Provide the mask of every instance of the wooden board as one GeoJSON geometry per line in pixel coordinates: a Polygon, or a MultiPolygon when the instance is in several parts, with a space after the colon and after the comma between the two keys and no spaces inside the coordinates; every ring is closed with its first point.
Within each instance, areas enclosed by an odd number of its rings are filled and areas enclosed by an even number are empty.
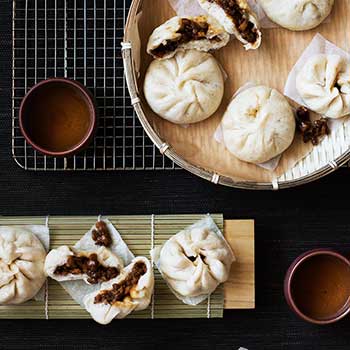
{"type": "Polygon", "coordinates": [[[234,251],[237,260],[232,266],[229,279],[224,285],[224,309],[251,309],[255,308],[255,267],[254,230],[254,220],[224,220],[224,228],[225,236],[234,251]]]}
{"type": "MultiPolygon", "coordinates": [[[[194,307],[185,305],[173,295],[155,268],[155,275],[156,284],[155,289],[154,310],[153,314],[155,318],[212,318],[223,317],[223,309],[248,308],[254,307],[254,222],[250,220],[234,220],[224,221],[221,214],[211,215],[224,234],[235,252],[238,261],[233,264],[229,281],[219,288],[211,295],[210,302],[206,301],[194,307]]],[[[192,214],[190,215],[121,216],[108,216],[109,220],[116,226],[123,238],[135,255],[148,255],[151,248],[152,221],[154,226],[154,242],[155,246],[163,244],[170,237],[185,227],[202,218],[203,215],[192,214]]],[[[51,216],[49,220],[51,248],[56,248],[61,245],[74,245],[81,237],[97,221],[97,216],[69,216],[61,217],[51,216]]],[[[75,319],[90,318],[89,314],[71,298],[59,283],[50,279],[48,285],[48,316],[52,319],[75,319]]],[[[20,318],[37,319],[45,318],[45,302],[31,300],[23,304],[17,305],[0,306],[0,319],[20,318]]],[[[46,217],[0,217],[0,225],[42,225],[46,222],[46,217]]],[[[143,311],[133,313],[127,317],[134,318],[151,318],[152,313],[150,307],[143,311]]]]}

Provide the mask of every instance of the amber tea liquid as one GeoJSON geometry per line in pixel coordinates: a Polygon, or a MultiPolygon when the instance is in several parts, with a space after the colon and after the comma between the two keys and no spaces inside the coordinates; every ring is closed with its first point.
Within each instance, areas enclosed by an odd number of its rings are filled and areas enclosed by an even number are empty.
{"type": "Polygon", "coordinates": [[[350,299],[350,267],[340,259],[334,256],[325,254],[320,254],[309,258],[299,265],[295,272],[291,282],[291,290],[294,301],[299,310],[305,315],[311,318],[319,320],[325,320],[335,316],[346,307],[350,299]]]}
{"type": "Polygon", "coordinates": [[[77,89],[58,82],[39,89],[31,98],[31,100],[25,112],[26,128],[30,137],[36,145],[53,152],[63,152],[69,150],[80,143],[88,133],[90,124],[90,112],[89,107],[85,98],[77,89]]]}

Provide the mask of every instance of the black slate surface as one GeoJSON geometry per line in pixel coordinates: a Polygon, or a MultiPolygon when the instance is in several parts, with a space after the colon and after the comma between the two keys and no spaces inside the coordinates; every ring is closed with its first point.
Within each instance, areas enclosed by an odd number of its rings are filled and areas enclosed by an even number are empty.
{"type": "Polygon", "coordinates": [[[11,157],[10,143],[11,107],[11,1],[0,1],[0,215],[87,214],[129,214],[223,212],[226,218],[254,218],[256,222],[256,309],[248,311],[226,311],[223,320],[131,320],[117,321],[104,328],[89,320],[54,321],[0,320],[0,349],[64,348],[95,349],[237,349],[241,346],[250,349],[325,349],[329,350],[350,349],[350,318],[336,324],[322,327],[308,324],[300,320],[290,312],[284,300],[282,290],[284,274],[292,260],[303,251],[317,247],[332,247],[350,256],[350,220],[348,199],[350,170],[342,169],[324,179],[303,187],[279,192],[262,192],[244,191],[215,186],[184,171],[165,172],[45,173],[25,172],[16,166],[11,157]]]}

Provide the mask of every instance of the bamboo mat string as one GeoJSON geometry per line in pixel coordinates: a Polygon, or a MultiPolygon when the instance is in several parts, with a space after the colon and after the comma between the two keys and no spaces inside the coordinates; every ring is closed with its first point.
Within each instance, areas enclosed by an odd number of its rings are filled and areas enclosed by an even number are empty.
{"type": "Polygon", "coordinates": [[[211,316],[211,297],[209,293],[208,297],[207,310],[207,318],[210,318],[211,316]]]}
{"type": "Polygon", "coordinates": [[[48,302],[49,298],[49,292],[48,283],[48,279],[46,279],[45,284],[45,319],[48,320],[49,318],[49,309],[48,311],[49,306],[48,302]]]}
{"type": "MultiPolygon", "coordinates": [[[[151,252],[154,248],[154,214],[152,214],[151,217],[151,252]]],[[[154,308],[155,300],[154,302],[155,296],[155,289],[154,289],[152,297],[151,306],[151,319],[154,319],[154,308]]],[[[152,254],[151,255],[151,264],[153,270],[154,268],[154,262],[152,254]]]]}
{"type": "MultiPolygon", "coordinates": [[[[48,303],[49,299],[49,291],[48,280],[46,277],[45,286],[45,294],[44,298],[45,304],[45,319],[48,320],[49,318],[49,309],[48,311],[49,305],[48,303]]],[[[45,226],[48,228],[49,232],[49,248],[50,246],[50,238],[49,221],[49,215],[47,215],[45,221],[45,226]]]]}
{"type": "MultiPolygon", "coordinates": [[[[211,318],[211,294],[208,295],[207,308],[207,318],[211,318]]],[[[207,216],[210,216],[210,213],[207,213],[207,216]]]]}

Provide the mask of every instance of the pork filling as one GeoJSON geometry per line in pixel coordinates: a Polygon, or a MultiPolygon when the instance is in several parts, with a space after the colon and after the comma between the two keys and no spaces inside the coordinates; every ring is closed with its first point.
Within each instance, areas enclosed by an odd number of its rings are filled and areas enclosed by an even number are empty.
{"type": "Polygon", "coordinates": [[[69,274],[77,275],[80,274],[86,274],[88,277],[87,281],[92,284],[108,281],[113,278],[117,277],[119,274],[119,270],[115,267],[107,267],[103,265],[98,261],[97,254],[93,253],[88,256],[69,256],[66,263],[60,266],[57,266],[54,272],[56,274],[65,276],[69,274]]]}
{"type": "Polygon", "coordinates": [[[126,297],[130,295],[130,290],[131,292],[132,287],[136,286],[138,282],[142,275],[144,275],[147,271],[146,265],[142,262],[138,262],[134,264],[134,265],[131,271],[124,280],[120,281],[119,283],[115,283],[112,285],[112,289],[108,290],[104,290],[95,296],[94,302],[95,304],[100,303],[108,304],[112,305],[119,301],[123,301],[126,297]]]}
{"type": "Polygon", "coordinates": [[[312,121],[310,118],[310,113],[308,109],[302,106],[297,109],[296,114],[296,122],[297,128],[300,132],[302,136],[304,143],[310,142],[314,145],[318,145],[320,141],[324,136],[329,135],[330,131],[328,124],[327,118],[321,118],[317,120],[312,121]]]}
{"type": "Polygon", "coordinates": [[[112,244],[112,239],[106,223],[103,221],[98,221],[95,226],[95,229],[92,230],[92,238],[95,242],[96,245],[108,247],[112,244]]]}
{"type": "Polygon", "coordinates": [[[225,12],[233,21],[235,26],[241,35],[243,39],[252,44],[256,42],[258,38],[258,34],[257,29],[254,23],[249,20],[249,14],[243,9],[239,6],[236,0],[207,0],[212,3],[215,3],[221,7],[225,12]]]}
{"type": "MultiPolygon", "coordinates": [[[[174,51],[182,44],[188,43],[193,40],[201,40],[206,39],[207,33],[209,28],[209,24],[204,21],[200,22],[196,22],[186,18],[182,18],[181,21],[180,27],[175,34],[182,34],[178,38],[170,40],[166,40],[165,44],[161,44],[150,52],[155,56],[161,58],[167,54],[174,51]]],[[[214,37],[210,40],[214,41],[218,40],[218,37],[214,37]]]]}

